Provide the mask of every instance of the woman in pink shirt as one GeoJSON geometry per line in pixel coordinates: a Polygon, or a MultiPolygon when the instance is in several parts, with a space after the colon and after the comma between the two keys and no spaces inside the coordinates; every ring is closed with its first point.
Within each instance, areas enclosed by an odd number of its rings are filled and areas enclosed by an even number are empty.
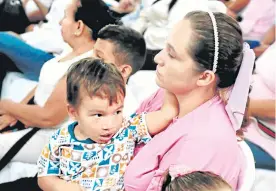
{"type": "MultiPolygon", "coordinates": [[[[129,165],[125,175],[125,191],[131,191],[160,190],[163,182],[163,175],[170,165],[183,165],[199,171],[210,171],[221,176],[232,186],[233,190],[238,190],[244,166],[244,156],[237,143],[236,131],[241,127],[249,90],[250,80],[252,74],[254,59],[254,52],[247,47],[243,50],[242,32],[236,21],[223,14],[197,11],[187,14],[184,19],[174,26],[168,38],[167,46],[154,58],[157,64],[156,81],[159,86],[175,94],[179,103],[179,116],[171,122],[168,128],[154,137],[151,142],[144,146],[129,165]]],[[[162,105],[164,90],[160,90],[148,100],[144,102],[138,112],[156,110],[162,105]]]]}

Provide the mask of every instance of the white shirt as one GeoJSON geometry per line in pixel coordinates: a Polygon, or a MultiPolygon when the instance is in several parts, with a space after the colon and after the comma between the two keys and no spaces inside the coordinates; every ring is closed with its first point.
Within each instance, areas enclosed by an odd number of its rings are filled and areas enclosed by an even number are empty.
{"type": "Polygon", "coordinates": [[[138,108],[139,104],[138,100],[136,98],[131,90],[131,89],[127,84],[126,87],[126,94],[125,98],[124,103],[123,115],[126,117],[128,117],[132,115],[134,113],[135,113],[138,108]]]}
{"type": "Polygon", "coordinates": [[[47,22],[39,25],[35,27],[33,31],[21,34],[21,38],[28,44],[34,47],[42,50],[46,52],[50,52],[59,55],[61,54],[65,45],[65,43],[63,40],[61,32],[61,27],[59,23],[62,19],[64,16],[64,12],[70,0],[54,0],[52,4],[51,8],[49,12],[46,16],[47,22]]]}
{"type": "MultiPolygon", "coordinates": [[[[93,52],[93,50],[91,50],[70,60],[65,61],[63,62],[59,62],[59,60],[66,56],[64,54],[58,57],[56,57],[46,62],[43,66],[40,73],[39,82],[35,91],[34,100],[35,103],[40,106],[43,107],[51,95],[60,79],[65,75],[71,65],[76,62],[84,58],[91,57],[93,52]]],[[[58,128],[68,123],[69,119],[67,117],[62,123],[54,128],[58,128]]]]}
{"type": "Polygon", "coordinates": [[[91,49],[90,51],[89,51],[70,60],[69,60],[62,62],[58,62],[66,55],[62,55],[58,57],[56,57],[46,62],[43,66],[40,73],[39,82],[36,89],[34,99],[35,103],[40,106],[43,107],[48,99],[52,93],[56,85],[59,81],[66,73],[71,65],[76,62],[84,58],[91,57],[93,52],[91,49]]]}
{"type": "Polygon", "coordinates": [[[170,29],[188,13],[192,11],[199,10],[208,11],[208,0],[178,0],[172,8],[168,14],[168,7],[171,1],[172,0],[162,0],[146,8],[141,11],[140,16],[134,24],[130,27],[141,33],[145,31],[144,36],[146,41],[147,49],[156,50],[162,49],[165,47],[165,43],[170,29]]]}

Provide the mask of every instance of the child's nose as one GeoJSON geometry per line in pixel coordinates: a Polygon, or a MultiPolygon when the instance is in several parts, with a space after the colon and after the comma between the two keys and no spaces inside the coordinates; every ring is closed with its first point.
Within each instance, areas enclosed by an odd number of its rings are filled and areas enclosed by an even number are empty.
{"type": "Polygon", "coordinates": [[[112,116],[109,117],[108,116],[103,124],[103,130],[108,130],[112,129],[114,122],[113,124],[113,120],[114,120],[112,116]]]}

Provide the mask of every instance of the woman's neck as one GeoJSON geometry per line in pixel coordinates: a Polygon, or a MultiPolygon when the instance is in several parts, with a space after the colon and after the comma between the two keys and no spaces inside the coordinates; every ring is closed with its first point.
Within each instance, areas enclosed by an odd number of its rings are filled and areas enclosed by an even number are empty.
{"type": "Polygon", "coordinates": [[[72,49],[72,53],[74,53],[74,55],[80,55],[93,49],[95,42],[94,40],[90,39],[82,39],[77,41],[73,44],[75,45],[71,45],[72,49]]]}
{"type": "Polygon", "coordinates": [[[179,103],[179,110],[180,108],[179,114],[179,118],[180,118],[191,112],[198,107],[214,97],[216,95],[216,91],[211,89],[201,89],[199,88],[195,90],[184,95],[176,95],[177,98],[179,103]]]}

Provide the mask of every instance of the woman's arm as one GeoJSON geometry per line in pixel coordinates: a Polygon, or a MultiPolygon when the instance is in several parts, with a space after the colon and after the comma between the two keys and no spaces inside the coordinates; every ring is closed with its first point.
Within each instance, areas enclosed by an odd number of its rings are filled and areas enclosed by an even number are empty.
{"type": "Polygon", "coordinates": [[[46,176],[44,177],[39,177],[38,180],[38,184],[40,188],[44,191],[80,191],[84,190],[81,188],[81,186],[76,183],[68,182],[64,180],[63,180],[56,176],[46,176]]]}
{"type": "Polygon", "coordinates": [[[250,1],[251,0],[237,0],[233,1],[223,1],[228,3],[225,3],[228,8],[234,12],[236,12],[236,13],[240,11],[247,6],[250,1]]]}
{"type": "Polygon", "coordinates": [[[48,99],[43,108],[37,105],[30,105],[23,103],[16,103],[10,100],[6,100],[0,101],[0,109],[9,114],[13,116],[19,120],[27,126],[46,127],[52,127],[57,125],[63,121],[67,115],[66,100],[66,79],[65,77],[59,81],[51,95],[48,99]]]}
{"type": "Polygon", "coordinates": [[[263,44],[272,45],[275,40],[275,33],[276,27],[274,24],[267,32],[264,37],[262,41],[260,42],[263,44]]]}
{"type": "Polygon", "coordinates": [[[273,27],[271,27],[265,35],[259,46],[253,49],[257,57],[259,56],[269,48],[271,44],[273,44],[275,41],[275,33],[276,27],[274,24],[273,27]]]}
{"type": "MultiPolygon", "coordinates": [[[[1,130],[9,126],[14,126],[17,122],[18,121],[15,117],[8,114],[4,114],[0,116],[0,130],[1,130]]],[[[26,104],[33,98],[36,87],[21,101],[22,104],[26,104]]]]}
{"type": "Polygon", "coordinates": [[[264,119],[275,119],[275,100],[258,100],[250,99],[248,111],[250,116],[251,116],[264,119]]]}
{"type": "Polygon", "coordinates": [[[41,3],[39,0],[33,0],[35,4],[36,4],[39,9],[39,10],[41,13],[43,17],[44,19],[47,14],[49,9],[49,8],[41,3]]]}

